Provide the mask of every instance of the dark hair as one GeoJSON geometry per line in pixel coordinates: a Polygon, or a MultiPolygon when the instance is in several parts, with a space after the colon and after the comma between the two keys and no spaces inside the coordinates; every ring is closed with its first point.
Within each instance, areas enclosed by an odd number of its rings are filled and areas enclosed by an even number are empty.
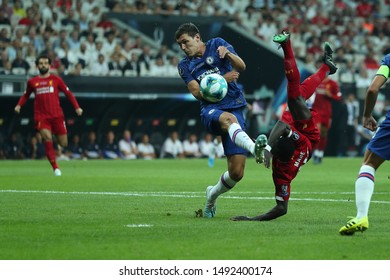
{"type": "Polygon", "coordinates": [[[49,56],[45,54],[41,54],[43,55],[40,55],[36,58],[35,63],[37,65],[39,64],[39,60],[42,59],[48,59],[49,64],[51,64],[51,60],[49,56]]]}
{"type": "Polygon", "coordinates": [[[195,24],[191,23],[185,23],[181,25],[180,25],[175,33],[175,38],[176,40],[181,36],[184,34],[188,34],[190,37],[194,37],[195,35],[200,33],[199,30],[195,24]]]}
{"type": "Polygon", "coordinates": [[[288,162],[291,158],[295,150],[295,146],[293,140],[290,138],[285,137],[281,137],[273,147],[271,153],[272,151],[273,156],[283,162],[288,162]]]}

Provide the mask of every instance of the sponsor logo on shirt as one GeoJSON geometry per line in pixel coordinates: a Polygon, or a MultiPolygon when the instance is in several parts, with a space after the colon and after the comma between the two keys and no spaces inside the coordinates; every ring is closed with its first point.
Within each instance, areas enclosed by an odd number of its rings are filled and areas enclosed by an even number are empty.
{"type": "Polygon", "coordinates": [[[54,88],[52,87],[39,87],[41,88],[36,88],[36,94],[45,94],[54,92],[54,88]]]}
{"type": "Polygon", "coordinates": [[[214,68],[208,70],[203,73],[198,77],[198,81],[200,81],[207,75],[214,73],[221,74],[219,69],[218,67],[214,67],[214,68]]]}

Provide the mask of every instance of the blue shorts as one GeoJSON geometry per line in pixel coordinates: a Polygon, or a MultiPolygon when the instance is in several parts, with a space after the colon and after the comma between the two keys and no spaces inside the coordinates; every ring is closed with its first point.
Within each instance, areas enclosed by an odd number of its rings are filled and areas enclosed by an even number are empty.
{"type": "Polygon", "coordinates": [[[205,127],[207,131],[214,135],[220,135],[221,137],[224,150],[224,154],[227,156],[231,155],[240,154],[247,155],[248,151],[244,149],[237,146],[231,139],[228,133],[223,133],[220,126],[219,122],[219,118],[222,113],[227,112],[231,113],[237,118],[238,122],[243,130],[245,131],[245,122],[243,112],[243,108],[241,108],[230,110],[221,110],[213,108],[208,109],[203,109],[201,112],[201,122],[205,127]]]}
{"type": "Polygon", "coordinates": [[[370,151],[377,155],[386,160],[390,160],[390,109],[387,113],[387,114],[385,119],[379,127],[375,134],[369,143],[367,147],[370,151]]]}

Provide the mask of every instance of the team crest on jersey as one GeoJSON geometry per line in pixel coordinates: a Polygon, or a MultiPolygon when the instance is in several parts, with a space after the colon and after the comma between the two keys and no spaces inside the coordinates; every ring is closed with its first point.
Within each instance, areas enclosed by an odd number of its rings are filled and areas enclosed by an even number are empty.
{"type": "Polygon", "coordinates": [[[214,63],[214,58],[210,56],[206,58],[206,63],[210,65],[214,63]]]}
{"type": "Polygon", "coordinates": [[[295,141],[296,141],[300,138],[299,134],[295,131],[293,131],[292,136],[291,138],[295,141]]]}
{"type": "Polygon", "coordinates": [[[178,70],[179,75],[181,76],[185,73],[184,72],[183,68],[179,67],[178,70]]]}
{"type": "Polygon", "coordinates": [[[215,109],[213,109],[209,111],[208,114],[210,115],[214,113],[215,111],[215,109]]]}

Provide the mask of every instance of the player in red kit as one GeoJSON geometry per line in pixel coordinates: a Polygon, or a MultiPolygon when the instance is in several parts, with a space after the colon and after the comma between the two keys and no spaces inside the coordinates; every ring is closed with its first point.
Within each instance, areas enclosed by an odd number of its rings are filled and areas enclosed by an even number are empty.
{"type": "Polygon", "coordinates": [[[324,152],[327,144],[328,132],[331,126],[332,118],[332,100],[340,101],[342,96],[337,82],[333,80],[328,77],[326,77],[320,85],[316,89],[315,94],[315,98],[314,102],[312,106],[315,111],[319,114],[319,118],[317,124],[320,131],[320,140],[314,148],[313,155],[313,160],[315,164],[321,163],[324,156],[324,152]]]}
{"type": "Polygon", "coordinates": [[[72,104],[75,109],[78,116],[82,115],[83,110],[82,110],[73,94],[65,84],[63,80],[59,77],[54,75],[49,72],[51,62],[48,56],[42,55],[36,59],[36,64],[40,74],[39,75],[28,80],[26,89],[14,109],[16,113],[20,113],[21,108],[27,101],[32,93],[34,93],[34,118],[35,128],[40,132],[45,143],[45,149],[46,155],[54,171],[55,176],[61,176],[61,172],[57,164],[55,150],[53,146],[53,134],[55,135],[58,142],[62,147],[66,147],[68,143],[67,135],[67,131],[64,119],[64,115],[60,104],[59,91],[63,92],[72,104]]]}
{"type": "Polygon", "coordinates": [[[312,75],[300,84],[300,74],[297,67],[290,40],[290,35],[287,31],[283,31],[282,33],[274,36],[273,41],[280,44],[284,53],[284,69],[288,81],[287,90],[287,100],[288,108],[283,112],[282,117],[275,125],[270,134],[267,145],[264,149],[265,165],[268,169],[272,163],[273,179],[275,187],[275,192],[276,206],[266,213],[254,217],[238,216],[230,218],[235,221],[266,221],[274,219],[286,214],[290,195],[291,182],[296,176],[302,166],[311,158],[314,145],[320,140],[320,133],[317,127],[316,122],[318,116],[315,111],[308,108],[305,101],[312,96],[316,88],[327,76],[336,72],[337,68],[332,60],[332,56],[333,50],[327,42],[324,45],[324,50],[323,63],[316,73],[312,75]]]}

